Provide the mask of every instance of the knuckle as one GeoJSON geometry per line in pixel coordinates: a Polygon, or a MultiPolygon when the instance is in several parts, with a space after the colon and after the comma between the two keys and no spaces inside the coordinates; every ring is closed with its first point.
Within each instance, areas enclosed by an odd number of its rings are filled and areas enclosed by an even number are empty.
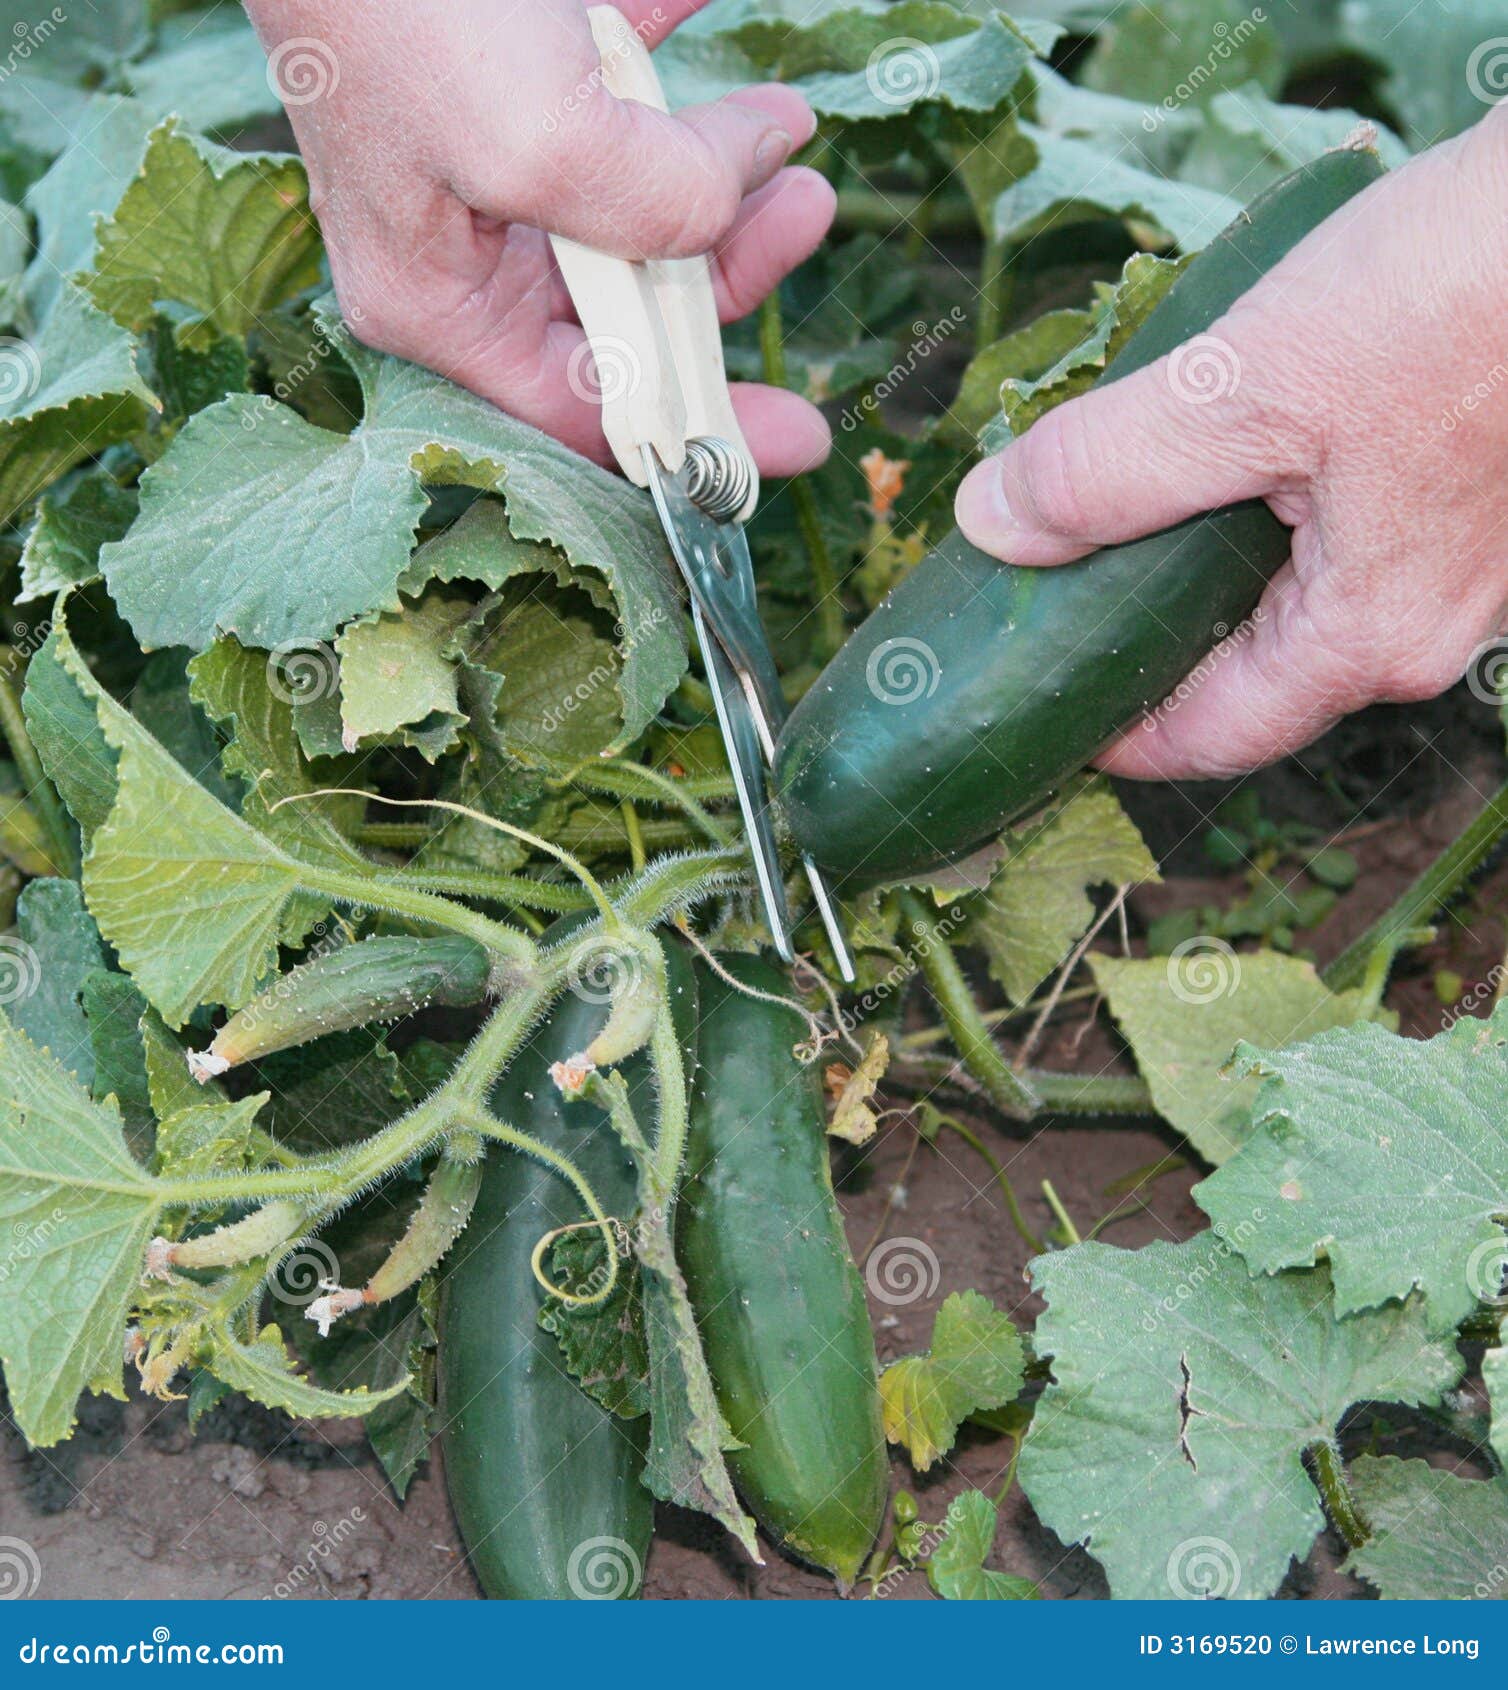
{"type": "Polygon", "coordinates": [[[1096,464],[1095,432],[1083,404],[1070,402],[1045,416],[1024,435],[1014,455],[1015,475],[1008,496],[1013,498],[1018,494],[1043,528],[1067,535],[1088,537],[1089,510],[1085,490],[1091,486],[1096,464]]]}

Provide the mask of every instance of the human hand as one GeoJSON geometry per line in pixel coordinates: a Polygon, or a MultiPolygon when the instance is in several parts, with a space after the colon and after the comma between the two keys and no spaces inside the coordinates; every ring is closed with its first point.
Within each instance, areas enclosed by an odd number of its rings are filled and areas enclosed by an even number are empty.
{"type": "Polygon", "coordinates": [[[960,486],[955,510],[962,532],[985,551],[1020,564],[1048,567],[1244,499],[1263,498],[1294,531],[1292,557],[1270,584],[1255,618],[1223,643],[1181,694],[1178,709],[1157,712],[1113,743],[1097,761],[1113,773],[1142,779],[1237,775],[1305,746],[1341,716],[1374,701],[1428,699],[1457,681],[1508,611],[1508,368],[1502,349],[1502,277],[1508,250],[1508,110],[1384,178],[1324,223],[1249,291],[1209,332],[1170,357],[1052,410],[999,456],[976,467],[960,486]]]}
{"type": "MultiPolygon", "coordinates": [[[[247,0],[301,145],[342,311],[366,343],[428,366],[603,463],[610,462],[581,331],[550,253],[548,233],[562,234],[623,257],[677,257],[710,252],[722,320],[743,316],[818,245],[831,220],[835,196],[815,171],[781,167],[814,130],[814,117],[799,94],[777,85],[749,88],[719,102],[668,116],[606,93],[583,0],[530,0],[520,7],[475,0],[276,0],[247,0]]],[[[814,467],[829,450],[829,430],[814,406],[783,390],[735,384],[734,406],[761,471],[782,476],[814,467]]],[[[625,0],[620,7],[650,47],[706,0],[625,0]]]]}

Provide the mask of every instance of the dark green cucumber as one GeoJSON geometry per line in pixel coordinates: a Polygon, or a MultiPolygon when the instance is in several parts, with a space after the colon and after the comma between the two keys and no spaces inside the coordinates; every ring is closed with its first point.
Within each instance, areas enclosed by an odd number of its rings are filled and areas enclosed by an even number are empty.
{"type": "MultiPolygon", "coordinates": [[[[775,785],[797,842],[851,888],[878,883],[958,860],[1037,807],[1116,733],[1169,694],[1225,632],[1246,620],[1289,551],[1289,532],[1261,501],[1251,501],[1056,569],[1002,565],[954,533],[916,567],[854,634],[791,715],[778,746],[775,785]]],[[[1383,173],[1371,151],[1343,150],[1325,154],[1272,187],[1196,258],[1111,363],[1111,377],[1131,373],[1206,330],[1312,229],[1383,173]]]]}
{"type": "MultiPolygon", "coordinates": [[[[685,1179],[678,1207],[678,1251],[722,1409],[735,1436],[747,1446],[728,1457],[734,1481],[762,1528],[800,1556],[833,1572],[845,1587],[856,1581],[882,1521],[886,1503],[888,1464],[878,1396],[875,1348],[861,1281],[848,1249],[830,1178],[819,1073],[797,1062],[792,1049],[807,1031],[795,1012],[746,997],[698,964],[699,1027],[685,1179]]],[[[720,958],[736,979],[765,993],[789,994],[784,973],[754,956],[720,958]]]]}
{"type": "MultiPolygon", "coordinates": [[[[555,1339],[535,1323],[544,1296],[530,1270],[531,1251],[546,1231],[582,1220],[580,1200],[559,1176],[515,1151],[492,1147],[472,1217],[447,1266],[442,1283],[439,1376],[445,1463],[450,1494],[474,1570],[488,1596],[507,1600],[636,1594],[653,1527],[652,1499],[641,1483],[648,1422],[619,1420],[586,1395],[566,1371],[555,1339]]],[[[607,1213],[627,1220],[638,1207],[633,1167],[602,1111],[587,1102],[566,1102],[548,1075],[551,1064],[583,1051],[606,1019],[606,1008],[567,993],[505,1074],[492,1095],[499,1118],[570,1156],[588,1179],[607,1213]]],[[[647,1063],[640,1057],[623,1067],[645,1122],[653,1119],[647,1063]]],[[[669,958],[672,989],[694,1019],[691,972],[678,950],[669,958]]]]}

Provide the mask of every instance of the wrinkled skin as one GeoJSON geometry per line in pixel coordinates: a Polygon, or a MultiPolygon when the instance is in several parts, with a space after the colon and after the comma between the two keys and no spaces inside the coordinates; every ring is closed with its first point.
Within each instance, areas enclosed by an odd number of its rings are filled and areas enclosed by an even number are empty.
{"type": "Polygon", "coordinates": [[[1428,699],[1454,683],[1505,621],[1508,591],[1508,369],[1503,361],[1503,273],[1508,250],[1508,109],[1387,176],[1315,231],[1187,351],[1053,410],[1000,456],[977,467],[960,487],[956,515],[967,537],[987,552],[1020,564],[1051,566],[1238,500],[1261,496],[1294,531],[1292,560],[1271,583],[1257,616],[1201,666],[1189,692],[1114,743],[1099,761],[1114,773],[1143,779],[1235,775],[1305,746],[1341,716],[1374,701],[1428,699]]]}
{"type": "MultiPolygon", "coordinates": [[[[814,117],[798,93],[778,86],[753,87],[716,103],[667,116],[605,92],[583,0],[532,0],[521,6],[482,0],[248,0],[306,161],[342,311],[366,343],[426,365],[602,462],[610,462],[580,330],[550,254],[546,233],[558,233],[628,257],[676,257],[711,251],[720,312],[725,322],[745,314],[818,245],[831,221],[835,197],[822,177],[784,162],[813,133],[814,117]]],[[[734,389],[735,406],[754,454],[765,474],[793,474],[821,462],[830,440],[817,410],[786,392],[746,384],[734,389]]],[[[706,0],[629,0],[620,7],[651,48],[706,0]]]]}

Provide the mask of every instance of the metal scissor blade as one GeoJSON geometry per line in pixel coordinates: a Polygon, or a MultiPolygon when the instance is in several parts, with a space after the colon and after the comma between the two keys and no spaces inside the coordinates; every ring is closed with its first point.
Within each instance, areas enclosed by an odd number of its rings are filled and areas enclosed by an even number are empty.
{"type": "Polygon", "coordinates": [[[743,818],[765,911],[779,956],[789,964],[793,955],[776,842],[765,793],[764,769],[757,731],[747,697],[729,659],[707,627],[700,604],[693,595],[692,613],[743,818]]]}

